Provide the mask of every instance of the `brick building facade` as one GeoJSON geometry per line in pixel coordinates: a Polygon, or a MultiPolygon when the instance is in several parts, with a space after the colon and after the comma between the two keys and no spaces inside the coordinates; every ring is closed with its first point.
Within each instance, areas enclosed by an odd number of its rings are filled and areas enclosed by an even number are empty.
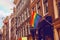
{"type": "MultiPolygon", "coordinates": [[[[59,13],[60,7],[59,9],[60,5],[60,1],[58,0],[14,0],[14,4],[16,5],[16,8],[14,8],[14,12],[11,17],[11,40],[17,40],[22,37],[27,37],[28,40],[38,40],[39,39],[38,34],[39,33],[38,30],[40,29],[36,29],[35,32],[36,36],[35,34],[33,38],[32,35],[31,30],[33,30],[29,27],[31,27],[29,23],[32,11],[36,11],[36,13],[40,15],[41,17],[42,15],[42,19],[38,22],[40,23],[44,22],[42,21],[44,20],[49,24],[50,24],[51,27],[52,25],[53,27],[52,26],[53,31],[52,29],[53,33],[52,31],[54,40],[59,40],[60,36],[60,11],[59,13]],[[45,19],[48,15],[49,16],[53,19],[51,21],[53,22],[51,23],[47,20],[45,20],[45,19]]],[[[43,40],[45,38],[46,40],[50,40],[48,39],[53,40],[50,36],[51,35],[44,37],[43,36],[43,40]]],[[[49,27],[49,25],[48,24],[48,28],[49,27]]],[[[44,32],[40,33],[43,34],[43,33],[44,32]]],[[[8,28],[6,29],[8,30],[8,28]]],[[[37,28],[38,28],[38,27],[37,26],[37,28]]],[[[42,30],[43,30],[43,29],[42,28],[42,30]]],[[[44,28],[44,30],[45,30],[45,29],[44,28]]],[[[7,31],[7,32],[8,32],[9,31],[7,31]]]]}

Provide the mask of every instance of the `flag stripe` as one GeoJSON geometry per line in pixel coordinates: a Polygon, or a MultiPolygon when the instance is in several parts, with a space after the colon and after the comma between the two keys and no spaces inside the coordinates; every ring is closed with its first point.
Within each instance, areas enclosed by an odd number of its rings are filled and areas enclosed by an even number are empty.
{"type": "Polygon", "coordinates": [[[42,16],[38,15],[34,10],[31,15],[30,25],[33,27],[36,27],[41,17],[42,16]]]}

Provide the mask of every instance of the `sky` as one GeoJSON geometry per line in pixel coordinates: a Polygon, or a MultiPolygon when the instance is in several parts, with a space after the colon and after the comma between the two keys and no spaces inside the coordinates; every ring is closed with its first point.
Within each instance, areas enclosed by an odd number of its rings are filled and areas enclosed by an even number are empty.
{"type": "Polygon", "coordinates": [[[12,11],[13,7],[15,7],[15,5],[13,3],[14,0],[0,0],[0,27],[1,29],[3,25],[3,21],[5,17],[11,15],[9,14],[13,13],[13,9],[12,11]]]}

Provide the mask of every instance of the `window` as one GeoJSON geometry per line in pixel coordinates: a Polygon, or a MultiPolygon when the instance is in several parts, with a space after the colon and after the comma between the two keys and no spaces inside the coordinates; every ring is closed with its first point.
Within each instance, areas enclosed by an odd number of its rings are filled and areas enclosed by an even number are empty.
{"type": "Polygon", "coordinates": [[[25,30],[26,33],[26,37],[27,35],[27,28],[26,26],[26,32],[25,30]]]}
{"type": "Polygon", "coordinates": [[[25,1],[23,0],[22,0],[21,4],[22,4],[23,7],[25,1]]]}
{"type": "Polygon", "coordinates": [[[17,6],[17,12],[22,9],[22,8],[25,4],[25,0],[20,0],[20,1],[17,6]]]}
{"type": "Polygon", "coordinates": [[[21,17],[21,25],[22,23],[22,15],[21,17]]]}
{"type": "Polygon", "coordinates": [[[21,38],[22,36],[22,27],[20,32],[21,34],[21,38]]]}
{"type": "Polygon", "coordinates": [[[58,2],[57,6],[58,4],[58,10],[59,14],[58,14],[60,17],[60,2],[58,2]]]}
{"type": "Polygon", "coordinates": [[[18,16],[17,18],[17,27],[18,25],[18,16]]]}
{"type": "Polygon", "coordinates": [[[36,5],[36,12],[39,13],[40,7],[40,1],[38,0],[37,4],[36,5]]]}
{"type": "Polygon", "coordinates": [[[38,5],[36,3],[36,11],[38,14],[38,5]]]}
{"type": "Polygon", "coordinates": [[[21,14],[21,18],[22,20],[21,21],[23,22],[23,19],[21,14]]]}
{"type": "Polygon", "coordinates": [[[28,7],[27,9],[27,17],[29,17],[30,16],[29,9],[28,7]]]}
{"type": "Polygon", "coordinates": [[[21,30],[20,28],[19,32],[20,38],[21,36],[21,30]]]}
{"type": "Polygon", "coordinates": [[[36,7],[32,7],[31,12],[34,11],[36,11],[36,7]]]}
{"type": "Polygon", "coordinates": [[[60,28],[58,28],[57,31],[58,35],[58,39],[60,40],[60,28]]]}
{"type": "Polygon", "coordinates": [[[23,16],[24,16],[22,13],[22,22],[24,22],[23,16]]]}
{"type": "Polygon", "coordinates": [[[43,0],[43,3],[45,3],[49,0],[43,0]]]}
{"type": "Polygon", "coordinates": [[[26,21],[26,11],[24,11],[25,19],[26,21]]]}
{"type": "Polygon", "coordinates": [[[20,17],[18,17],[18,18],[17,22],[18,20],[17,26],[19,26],[20,22],[20,17]]]}
{"type": "Polygon", "coordinates": [[[43,0],[44,8],[44,13],[46,14],[48,11],[48,0],[43,0]]]}
{"type": "Polygon", "coordinates": [[[21,37],[20,30],[19,31],[19,39],[21,37]]]}
{"type": "Polygon", "coordinates": [[[26,26],[24,24],[24,37],[26,33],[25,32],[25,28],[26,26]]]}
{"type": "Polygon", "coordinates": [[[34,1],[36,0],[31,0],[31,3],[34,1]]]}
{"type": "Polygon", "coordinates": [[[25,16],[26,18],[25,14],[25,10],[23,13],[24,13],[24,22],[25,20],[25,16]]]}
{"type": "Polygon", "coordinates": [[[27,8],[26,11],[26,18],[28,17],[27,13],[28,15],[27,10],[27,8]]]}
{"type": "Polygon", "coordinates": [[[21,16],[19,16],[19,19],[21,25],[21,16]]]}
{"type": "Polygon", "coordinates": [[[16,9],[17,7],[17,13],[20,9],[20,2],[22,1],[20,1],[17,6],[16,9]]]}
{"type": "Polygon", "coordinates": [[[23,12],[23,19],[25,22],[25,16],[23,12]]]}
{"type": "Polygon", "coordinates": [[[24,36],[24,27],[22,28],[23,32],[22,30],[23,34],[23,38],[24,36]]]}
{"type": "Polygon", "coordinates": [[[30,26],[28,22],[28,29],[27,27],[28,31],[28,34],[30,34],[30,26]]]}
{"type": "Polygon", "coordinates": [[[27,23],[25,26],[25,36],[27,36],[27,23]]]}
{"type": "Polygon", "coordinates": [[[60,16],[60,8],[58,9],[59,13],[58,15],[60,16]]]}
{"type": "Polygon", "coordinates": [[[19,35],[18,30],[17,32],[17,38],[19,35]]]}

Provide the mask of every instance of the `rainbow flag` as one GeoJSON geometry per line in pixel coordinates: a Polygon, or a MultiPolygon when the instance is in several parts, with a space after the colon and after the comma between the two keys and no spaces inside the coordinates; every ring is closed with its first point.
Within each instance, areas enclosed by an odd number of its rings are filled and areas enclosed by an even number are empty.
{"type": "Polygon", "coordinates": [[[34,11],[33,11],[31,15],[30,24],[32,27],[36,28],[38,24],[39,21],[42,17],[34,11]]]}

